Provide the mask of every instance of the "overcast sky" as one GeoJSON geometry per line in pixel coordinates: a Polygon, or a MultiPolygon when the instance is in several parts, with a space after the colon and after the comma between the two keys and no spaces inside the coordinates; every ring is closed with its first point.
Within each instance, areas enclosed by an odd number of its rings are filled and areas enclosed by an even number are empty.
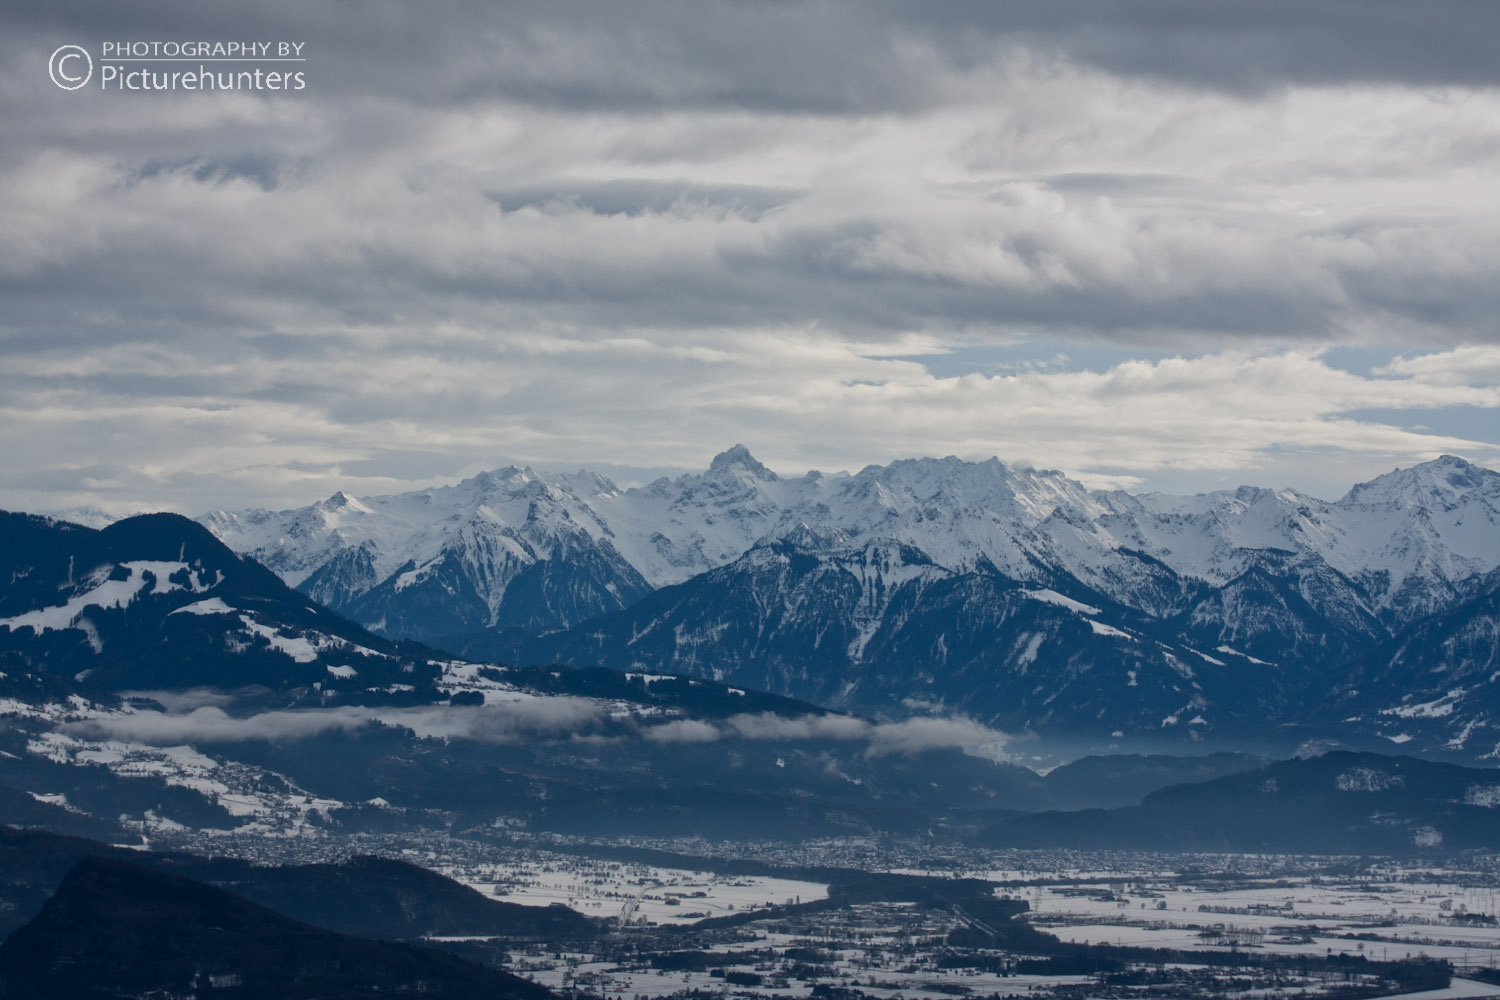
{"type": "Polygon", "coordinates": [[[957,454],[1061,469],[1091,485],[1194,492],[1251,482],[1337,498],[1355,481],[1448,452],[1500,466],[1500,3],[1094,3],[394,2],[125,5],[110,3],[7,4],[0,25],[0,507],[33,510],[295,506],[334,492],[389,493],[511,463],[600,470],[626,481],[701,467],[736,441],[778,472],[852,469],[901,457],[957,454]],[[134,41],[305,42],[304,90],[285,93],[62,91],[48,76],[48,56],[59,46],[134,41]]]}

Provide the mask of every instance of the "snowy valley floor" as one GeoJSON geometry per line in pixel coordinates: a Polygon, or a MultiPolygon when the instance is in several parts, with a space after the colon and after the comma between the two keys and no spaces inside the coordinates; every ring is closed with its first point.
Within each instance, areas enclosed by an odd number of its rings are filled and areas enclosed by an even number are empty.
{"type": "Polygon", "coordinates": [[[418,844],[372,837],[336,843],[294,838],[232,845],[267,862],[325,860],[353,853],[386,853],[441,872],[491,897],[536,905],[558,903],[612,922],[612,930],[586,946],[444,939],[442,944],[485,955],[546,986],[596,997],[724,996],[902,1000],[940,996],[1123,997],[1500,996],[1500,957],[1500,858],[1487,855],[1427,862],[1345,857],[986,851],[853,840],[795,844],[723,844],[695,840],[597,845],[554,836],[509,835],[491,839],[432,837],[418,844]],[[963,908],[887,899],[823,909],[830,887],[817,874],[833,868],[989,880],[996,898],[1024,901],[1029,912],[1017,919],[1064,941],[1098,946],[1079,965],[975,932],[994,929],[963,908]],[[1456,977],[1446,990],[1406,989],[1377,973],[1392,962],[1446,961],[1456,977]],[[746,863],[766,865],[768,874],[744,874],[746,863]]]}

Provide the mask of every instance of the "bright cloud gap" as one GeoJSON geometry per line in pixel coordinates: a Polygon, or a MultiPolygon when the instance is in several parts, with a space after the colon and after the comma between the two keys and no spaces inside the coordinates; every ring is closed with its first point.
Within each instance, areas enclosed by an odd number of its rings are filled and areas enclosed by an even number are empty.
{"type": "MultiPolygon", "coordinates": [[[[631,338],[601,343],[555,339],[541,356],[524,344],[492,345],[489,361],[475,355],[455,371],[413,350],[345,359],[316,383],[272,397],[238,395],[229,379],[145,407],[110,383],[146,358],[130,347],[101,356],[91,406],[112,416],[102,427],[71,406],[78,394],[53,367],[31,362],[25,394],[35,406],[9,410],[0,438],[18,459],[5,503],[19,509],[63,509],[90,504],[120,514],[156,507],[196,514],[219,505],[292,507],[344,490],[357,495],[385,494],[434,485],[511,462],[553,469],[643,470],[637,478],[703,468],[714,453],[741,440],[769,467],[792,475],[813,467],[828,472],[919,456],[999,457],[1016,465],[1059,469],[1093,487],[1195,492],[1244,484],[1293,487],[1330,500],[1373,475],[1452,453],[1486,465],[1500,458],[1494,415],[1500,408],[1500,346],[1478,344],[1400,355],[1362,375],[1331,365],[1319,350],[1237,351],[1075,367],[937,376],[911,357],[873,357],[837,337],[769,332],[705,337],[689,345],[631,338]],[[43,424],[82,422],[111,446],[111,461],[82,464],[48,453],[43,424]],[[1399,418],[1402,411],[1454,412],[1443,433],[1399,418]],[[414,408],[430,414],[420,425],[406,418],[414,408]],[[387,404],[377,408],[364,397],[379,390],[387,404]]],[[[268,361],[267,384],[292,377],[289,367],[268,361]]]]}

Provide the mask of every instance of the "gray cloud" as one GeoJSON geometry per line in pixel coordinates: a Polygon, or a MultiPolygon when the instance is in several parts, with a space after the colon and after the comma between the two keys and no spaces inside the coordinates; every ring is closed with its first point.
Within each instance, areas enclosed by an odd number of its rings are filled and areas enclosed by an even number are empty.
{"type": "Polygon", "coordinates": [[[744,739],[759,740],[869,740],[878,727],[864,720],[846,716],[810,716],[790,717],[767,713],[736,715],[727,720],[727,730],[744,739]]]}
{"type": "Polygon", "coordinates": [[[375,723],[409,729],[419,738],[465,738],[494,743],[524,742],[538,738],[566,738],[596,735],[608,717],[597,702],[563,696],[532,699],[485,706],[394,708],[337,707],[328,709],[280,710],[237,716],[225,712],[219,699],[200,698],[189,692],[166,707],[177,708],[196,706],[185,712],[143,711],[88,720],[63,727],[66,731],[88,738],[118,739],[156,745],[231,743],[253,740],[294,741],[335,732],[349,732],[375,723]]]}
{"type": "Polygon", "coordinates": [[[372,722],[369,713],[355,709],[268,712],[245,717],[235,717],[214,706],[201,706],[183,714],[168,714],[148,711],[69,724],[61,728],[70,734],[89,739],[113,739],[162,746],[242,742],[252,740],[298,740],[336,731],[353,731],[372,722]]]}
{"type": "Polygon", "coordinates": [[[916,754],[935,749],[959,749],[998,758],[1012,737],[963,717],[920,716],[898,722],[872,722],[847,716],[782,716],[766,712],[731,716],[719,727],[695,720],[675,722],[645,730],[647,738],[665,742],[702,742],[730,738],[772,742],[833,741],[865,744],[865,755],[873,757],[895,754],[916,754]]]}
{"type": "Polygon", "coordinates": [[[722,738],[723,732],[708,722],[682,719],[651,726],[645,729],[642,734],[647,741],[664,744],[713,742],[722,738]]]}
{"type": "MultiPolygon", "coordinates": [[[[932,380],[911,358],[982,344],[1030,344],[1043,359],[1086,345],[1180,354],[1199,372],[1276,367],[1289,349],[1345,344],[1449,350],[1496,341],[1500,103],[1494,5],[1475,3],[1194,4],[564,3],[313,6],[276,3],[219,10],[174,0],[143,10],[72,1],[7,12],[0,42],[0,413],[14,476],[0,504],[30,508],[285,505],[341,489],[389,492],[505,460],[694,467],[729,441],[746,439],[771,462],[839,468],[918,453],[1032,459],[1107,483],[1248,464],[1286,468],[1286,449],[1320,448],[1345,487],[1364,470],[1458,449],[1484,460],[1493,442],[1350,422],[1300,396],[1280,408],[1303,417],[1254,421],[1211,411],[1218,386],[1206,386],[1177,412],[1209,419],[1202,437],[1130,438],[1164,419],[1133,369],[932,380]],[[308,90],[289,95],[62,93],[45,76],[45,55],[58,44],[178,38],[306,40],[308,90]],[[1098,413],[1096,391],[1113,394],[1110,421],[1080,428],[1074,412],[1098,413]]],[[[1422,406],[1493,405],[1459,390],[1422,406]]],[[[1391,380],[1374,378],[1360,391],[1380,397],[1391,380]]]]}
{"type": "Polygon", "coordinates": [[[420,12],[393,0],[375,0],[358,8],[273,2],[219,10],[176,0],[137,10],[96,2],[53,3],[7,13],[8,27],[24,35],[112,38],[287,37],[306,39],[333,58],[333,84],[368,93],[403,84],[414,99],[440,104],[499,97],[543,106],[611,110],[707,105],[802,113],[912,111],[939,106],[1005,51],[1038,52],[1116,73],[1233,90],[1256,90],[1293,84],[1397,83],[1424,86],[1486,86],[1498,81],[1493,39],[1500,33],[1500,12],[1478,0],[1413,5],[1395,0],[1341,0],[1313,5],[1284,0],[1245,5],[1206,5],[1188,0],[1068,3],[1028,0],[997,5],[857,1],[749,5],[720,0],[655,0],[622,5],[583,1],[490,4],[467,0],[426,4],[420,12]]]}
{"type": "Polygon", "coordinates": [[[230,707],[238,700],[235,694],[210,688],[193,688],[179,691],[162,690],[122,692],[122,696],[147,698],[158,703],[171,714],[186,714],[205,707],[220,709],[230,707]]]}
{"type": "Polygon", "coordinates": [[[959,748],[996,759],[1003,755],[1003,747],[1012,739],[1007,735],[988,728],[972,720],[959,717],[917,717],[894,723],[884,723],[877,726],[868,753],[873,756],[893,754],[913,754],[932,749],[959,748]]]}

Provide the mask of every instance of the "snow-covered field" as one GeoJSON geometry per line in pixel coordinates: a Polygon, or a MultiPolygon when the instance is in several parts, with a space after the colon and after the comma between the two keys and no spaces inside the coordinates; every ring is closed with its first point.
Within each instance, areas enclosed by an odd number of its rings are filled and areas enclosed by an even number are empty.
{"type": "Polygon", "coordinates": [[[544,857],[485,865],[470,864],[440,867],[443,873],[488,895],[527,905],[564,904],[589,916],[619,918],[650,924],[682,924],[777,905],[826,899],[826,884],[756,876],[733,876],[628,863],[544,857]]]}
{"type": "Polygon", "coordinates": [[[1082,943],[1212,950],[1235,947],[1287,954],[1361,954],[1380,961],[1423,956],[1451,961],[1456,967],[1500,966],[1500,894],[1490,878],[1392,868],[1350,876],[1312,874],[1249,880],[1182,879],[1175,874],[1103,878],[1091,883],[1031,887],[1020,892],[1032,907],[1032,922],[1065,940],[1082,943]]]}

